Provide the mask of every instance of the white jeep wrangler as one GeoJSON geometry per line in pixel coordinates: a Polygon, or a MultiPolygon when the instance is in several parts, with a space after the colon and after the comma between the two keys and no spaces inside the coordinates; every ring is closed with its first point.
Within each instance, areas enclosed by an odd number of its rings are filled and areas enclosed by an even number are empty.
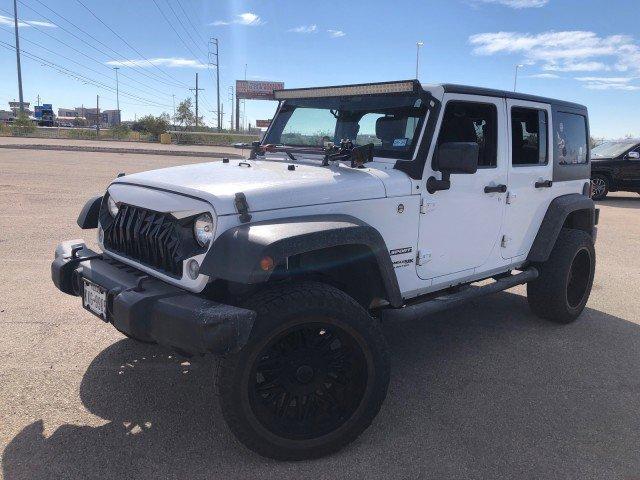
{"type": "Polygon", "coordinates": [[[594,278],[597,213],[590,195],[589,128],[586,108],[572,103],[508,92],[454,85],[421,85],[416,81],[397,82],[277,91],[278,110],[262,142],[255,142],[250,158],[182,166],[117,177],[104,195],[89,200],[77,220],[81,228],[97,228],[101,254],[90,250],[80,239],[59,244],[52,267],[53,282],[63,292],[81,297],[84,307],[131,338],[167,346],[187,355],[211,353],[221,356],[218,383],[222,411],[231,430],[244,445],[263,455],[280,459],[300,459],[324,456],[350,443],[369,426],[385,399],[390,375],[389,358],[379,323],[426,318],[430,314],[479,296],[527,283],[528,304],[537,316],[564,324],[575,320],[585,307],[594,278]]]}

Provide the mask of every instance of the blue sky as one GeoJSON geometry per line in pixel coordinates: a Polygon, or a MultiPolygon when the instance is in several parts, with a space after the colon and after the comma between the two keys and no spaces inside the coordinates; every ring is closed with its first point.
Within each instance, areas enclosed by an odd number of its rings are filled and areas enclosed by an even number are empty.
{"type": "MultiPolygon", "coordinates": [[[[23,57],[24,99],[35,102],[37,96],[56,107],[94,106],[96,93],[101,95],[101,108],[115,108],[113,65],[120,65],[121,109],[125,118],[172,110],[172,93],[178,101],[192,95],[197,71],[204,91],[201,106],[207,122],[212,125],[216,91],[211,72],[206,67],[207,40],[215,35],[220,41],[221,97],[228,122],[230,106],[228,87],[247,73],[247,79],[283,81],[287,87],[295,87],[403,79],[415,77],[416,42],[422,40],[420,78],[424,83],[451,82],[512,90],[515,64],[521,64],[517,90],[584,103],[589,107],[593,135],[603,137],[640,136],[640,32],[637,0],[582,1],[574,0],[542,0],[338,1],[306,2],[289,0],[221,1],[187,0],[80,0],[89,10],[75,0],[19,0],[23,57]],[[55,69],[43,65],[43,59],[56,64],[55,69]],[[41,59],[27,58],[28,53],[41,59]]],[[[13,8],[11,0],[0,0],[0,49],[0,108],[7,108],[6,102],[17,97],[15,52],[6,46],[14,44],[11,18],[13,8]]],[[[249,122],[272,116],[273,102],[247,101],[246,111],[249,122]]]]}

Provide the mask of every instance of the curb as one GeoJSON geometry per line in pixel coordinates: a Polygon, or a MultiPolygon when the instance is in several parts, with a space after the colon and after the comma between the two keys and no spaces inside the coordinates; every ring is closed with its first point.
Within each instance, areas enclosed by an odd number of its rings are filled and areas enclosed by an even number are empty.
{"type": "Polygon", "coordinates": [[[216,152],[196,151],[172,150],[133,149],[129,148],[111,147],[101,147],[62,145],[30,144],[0,144],[0,148],[9,149],[29,149],[38,150],[67,151],[105,153],[137,154],[154,155],[178,156],[197,157],[222,158],[236,158],[240,159],[245,157],[240,154],[216,152]]]}

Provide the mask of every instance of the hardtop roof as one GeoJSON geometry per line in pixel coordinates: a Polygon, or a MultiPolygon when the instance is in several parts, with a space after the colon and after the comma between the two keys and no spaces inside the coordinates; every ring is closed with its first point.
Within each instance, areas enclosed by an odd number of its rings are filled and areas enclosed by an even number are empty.
{"type": "Polygon", "coordinates": [[[556,106],[574,109],[586,112],[587,108],[583,105],[567,101],[517,92],[494,89],[482,87],[454,84],[447,83],[431,84],[423,86],[418,80],[413,79],[394,81],[338,85],[285,89],[275,91],[288,93],[301,92],[305,92],[306,96],[311,96],[314,90],[320,92],[348,87],[372,87],[386,85],[391,86],[409,82],[413,83],[413,91],[424,91],[426,87],[440,87],[444,89],[445,93],[454,93],[495,97],[509,99],[513,99],[552,104],[556,106]]]}

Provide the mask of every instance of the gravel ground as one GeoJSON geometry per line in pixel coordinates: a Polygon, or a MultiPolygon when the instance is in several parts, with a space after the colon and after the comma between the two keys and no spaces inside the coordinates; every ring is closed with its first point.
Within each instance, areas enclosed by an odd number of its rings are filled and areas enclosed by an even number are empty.
{"type": "Polygon", "coordinates": [[[542,478],[603,479],[640,479],[640,292],[640,195],[616,194],[601,203],[597,275],[589,306],[576,324],[557,326],[533,317],[520,287],[419,322],[384,327],[391,348],[392,374],[388,398],[372,426],[353,444],[335,456],[311,462],[279,463],[261,458],[239,446],[225,426],[214,393],[215,360],[204,357],[187,362],[164,349],[132,342],[82,309],[79,299],[59,293],[50,282],[49,264],[58,241],[81,237],[91,240],[95,232],[82,232],[74,222],[87,197],[102,192],[117,173],[199,161],[187,157],[9,150],[0,150],[0,392],[0,453],[3,479],[15,479],[200,478],[205,479],[359,478],[508,479],[542,478]]]}

